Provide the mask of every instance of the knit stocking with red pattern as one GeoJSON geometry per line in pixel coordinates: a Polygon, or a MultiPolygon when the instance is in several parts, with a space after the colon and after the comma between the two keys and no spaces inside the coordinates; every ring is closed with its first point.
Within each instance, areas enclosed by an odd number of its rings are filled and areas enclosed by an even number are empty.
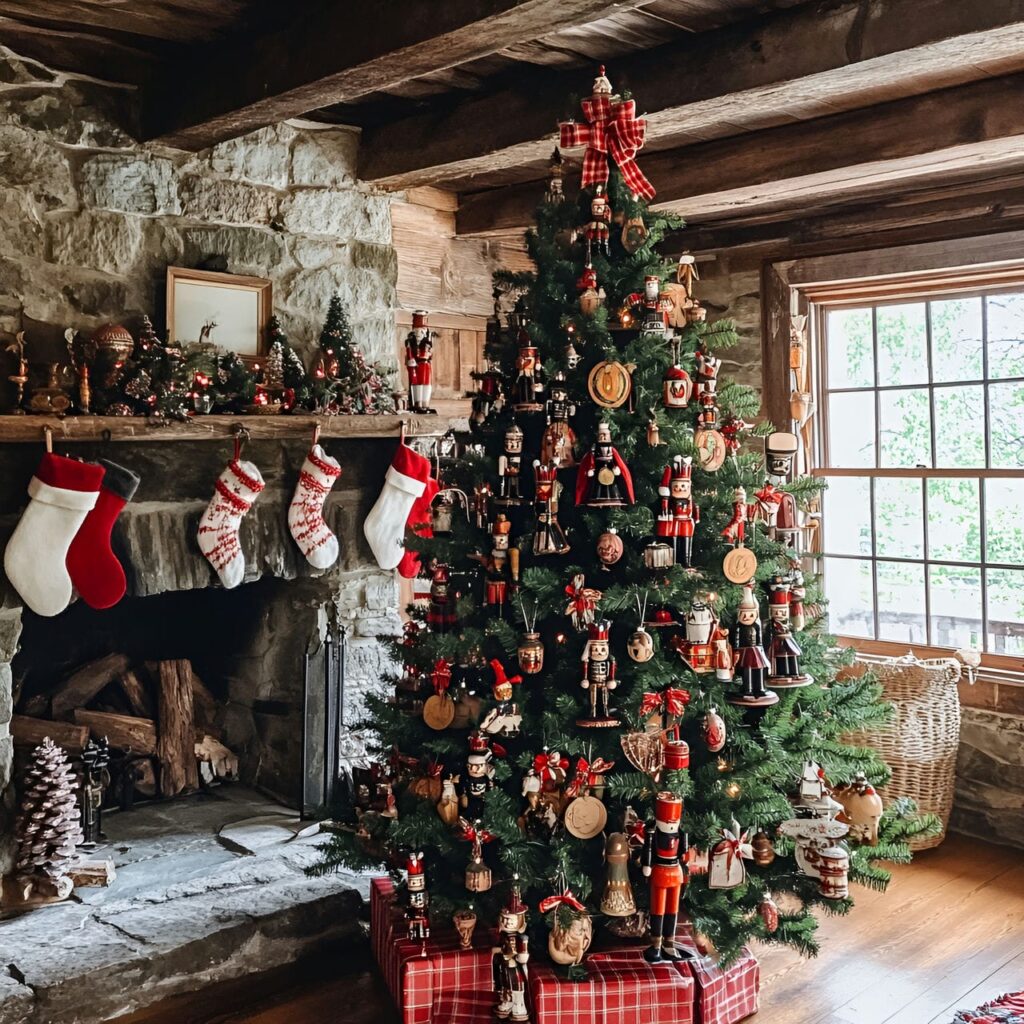
{"type": "Polygon", "coordinates": [[[323,517],[323,507],[326,498],[341,471],[338,461],[325,454],[320,444],[314,444],[305,459],[288,513],[288,526],[294,540],[310,564],[317,569],[324,570],[332,566],[338,557],[339,547],[337,538],[327,525],[323,517]]]}
{"type": "Polygon", "coordinates": [[[245,562],[239,539],[239,531],[241,520],[266,484],[254,463],[239,460],[236,456],[227,466],[217,481],[215,492],[200,522],[197,537],[200,549],[216,571],[224,588],[234,588],[242,582],[245,570],[245,562]]]}

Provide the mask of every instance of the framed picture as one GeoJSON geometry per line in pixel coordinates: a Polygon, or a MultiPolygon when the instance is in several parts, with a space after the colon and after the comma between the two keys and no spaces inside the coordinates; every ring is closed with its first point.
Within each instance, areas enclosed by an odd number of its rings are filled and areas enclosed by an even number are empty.
{"type": "Polygon", "coordinates": [[[268,279],[176,267],[167,267],[167,326],[169,339],[185,345],[198,342],[208,342],[236,353],[246,361],[254,361],[265,354],[267,325],[272,311],[271,283],[268,279]]]}

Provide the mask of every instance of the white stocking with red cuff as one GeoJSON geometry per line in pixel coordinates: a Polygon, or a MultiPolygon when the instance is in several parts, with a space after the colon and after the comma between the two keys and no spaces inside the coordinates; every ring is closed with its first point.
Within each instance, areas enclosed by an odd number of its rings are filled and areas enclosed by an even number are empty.
{"type": "Polygon", "coordinates": [[[241,521],[265,485],[259,470],[253,463],[236,459],[229,463],[217,481],[215,493],[201,519],[197,536],[200,549],[216,571],[223,586],[229,590],[243,582],[245,564],[238,533],[241,521]]]}
{"type": "Polygon", "coordinates": [[[65,564],[70,545],[89,512],[96,505],[104,472],[102,466],[47,453],[42,459],[28,486],[30,501],[8,543],[4,556],[4,569],[9,580],[30,609],[40,616],[56,616],[67,607],[72,597],[72,582],[65,564]]]}
{"type": "Polygon", "coordinates": [[[430,461],[403,443],[399,447],[386,474],[384,486],[374,506],[364,522],[364,534],[381,569],[389,570],[397,567],[402,558],[406,524],[414,502],[423,492],[430,474],[430,461]]]}
{"type": "Polygon", "coordinates": [[[316,569],[324,570],[335,564],[339,551],[338,540],[323,519],[323,507],[326,498],[341,471],[337,461],[325,453],[320,445],[316,444],[311,449],[304,462],[288,514],[288,524],[291,535],[309,563],[316,569]]]}

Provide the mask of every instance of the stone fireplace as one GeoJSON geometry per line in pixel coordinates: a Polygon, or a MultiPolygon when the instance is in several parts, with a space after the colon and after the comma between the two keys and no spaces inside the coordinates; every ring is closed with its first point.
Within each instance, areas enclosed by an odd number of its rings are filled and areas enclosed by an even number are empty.
{"type": "MultiPolygon", "coordinates": [[[[77,666],[112,653],[122,653],[135,663],[185,658],[217,702],[220,738],[239,758],[239,780],[297,809],[303,801],[303,765],[317,769],[323,748],[323,639],[329,630],[335,638],[346,632],[343,720],[348,726],[357,719],[362,698],[388,666],[377,636],[400,632],[397,586],[392,575],[375,570],[360,526],[373,501],[391,441],[344,439],[323,442],[344,468],[326,507],[327,520],[339,537],[341,552],[337,565],[319,576],[310,569],[288,533],[285,514],[309,439],[297,434],[294,440],[253,440],[243,455],[257,464],[268,484],[243,523],[242,542],[246,557],[246,582],[232,591],[223,590],[195,543],[196,526],[216,479],[231,453],[231,440],[197,442],[166,439],[137,443],[56,445],[66,455],[115,460],[141,475],[141,486],[115,526],[114,545],[128,576],[128,594],[115,608],[98,613],[78,603],[50,620],[21,607],[16,593],[5,583],[0,622],[0,780],[5,793],[0,849],[9,857],[12,824],[14,749],[6,724],[13,712],[31,714],[46,706],[46,694],[77,666]],[[311,675],[310,699],[304,702],[304,675],[311,675]]],[[[42,446],[6,445],[0,457],[0,472],[10,485],[2,495],[3,543],[15,523],[42,446]]],[[[364,754],[363,736],[349,726],[341,730],[340,752],[350,762],[364,754]]]]}

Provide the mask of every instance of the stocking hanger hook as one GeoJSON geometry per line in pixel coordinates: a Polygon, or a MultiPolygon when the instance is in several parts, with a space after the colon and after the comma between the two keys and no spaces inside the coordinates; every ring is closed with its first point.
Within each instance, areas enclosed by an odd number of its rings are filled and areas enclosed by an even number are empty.
{"type": "Polygon", "coordinates": [[[47,454],[52,454],[53,450],[53,432],[51,426],[45,426],[43,429],[44,434],[45,450],[47,454]]]}
{"type": "Polygon", "coordinates": [[[248,429],[240,424],[236,424],[233,428],[234,440],[234,460],[238,461],[245,444],[249,441],[251,435],[248,429]]]}

